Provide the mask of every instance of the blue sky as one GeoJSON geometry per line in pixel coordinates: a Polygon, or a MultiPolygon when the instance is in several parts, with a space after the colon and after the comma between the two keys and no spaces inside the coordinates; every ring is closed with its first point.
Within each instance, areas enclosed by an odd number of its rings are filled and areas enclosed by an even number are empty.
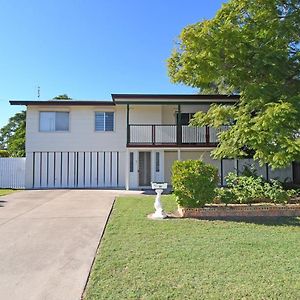
{"type": "Polygon", "coordinates": [[[66,93],[74,99],[111,100],[110,93],[194,93],[192,88],[172,84],[167,75],[166,61],[182,28],[189,24],[213,17],[224,1],[180,0],[69,0],[53,0],[49,1],[33,0],[0,0],[0,26],[1,30],[0,71],[0,127],[2,127],[15,112],[22,110],[22,107],[13,107],[8,104],[8,100],[13,99],[29,100],[37,98],[37,87],[40,86],[41,100],[50,99],[59,94],[66,93]]]}

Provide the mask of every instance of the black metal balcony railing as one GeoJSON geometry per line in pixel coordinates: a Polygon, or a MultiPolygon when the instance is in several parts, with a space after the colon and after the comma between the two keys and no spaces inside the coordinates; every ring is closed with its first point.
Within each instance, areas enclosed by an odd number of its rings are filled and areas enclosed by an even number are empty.
{"type": "Polygon", "coordinates": [[[127,146],[160,146],[164,145],[175,146],[191,146],[195,145],[202,146],[216,146],[218,142],[218,136],[217,136],[219,132],[227,129],[226,125],[219,129],[212,128],[207,126],[205,127],[190,127],[186,125],[166,125],[164,124],[156,125],[136,124],[128,125],[127,136],[127,146]]]}

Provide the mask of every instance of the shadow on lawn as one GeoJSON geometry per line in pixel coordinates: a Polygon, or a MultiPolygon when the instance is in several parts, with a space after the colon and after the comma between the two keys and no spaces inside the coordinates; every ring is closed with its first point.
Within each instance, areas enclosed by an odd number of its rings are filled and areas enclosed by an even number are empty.
{"type": "Polygon", "coordinates": [[[300,227],[300,218],[296,217],[259,217],[253,218],[255,217],[250,217],[248,218],[212,218],[206,219],[204,220],[213,221],[227,221],[241,223],[250,223],[259,225],[272,226],[283,226],[300,227]]]}

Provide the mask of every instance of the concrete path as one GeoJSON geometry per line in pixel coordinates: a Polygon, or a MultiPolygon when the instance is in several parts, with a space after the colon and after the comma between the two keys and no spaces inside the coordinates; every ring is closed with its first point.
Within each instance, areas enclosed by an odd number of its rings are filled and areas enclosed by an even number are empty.
{"type": "Polygon", "coordinates": [[[114,200],[117,195],[126,192],[118,191],[84,190],[49,190],[39,191],[35,190],[18,192],[0,198],[0,299],[21,300],[73,300],[80,299],[105,225],[114,200]]]}

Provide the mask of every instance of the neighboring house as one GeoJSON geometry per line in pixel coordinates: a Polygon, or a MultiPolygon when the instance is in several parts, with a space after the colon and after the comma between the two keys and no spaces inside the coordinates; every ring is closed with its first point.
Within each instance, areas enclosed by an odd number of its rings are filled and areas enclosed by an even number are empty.
{"type": "MultiPolygon", "coordinates": [[[[218,144],[217,130],[207,127],[188,127],[189,121],[196,111],[207,111],[212,103],[234,104],[240,98],[235,95],[166,95],[136,94],[112,94],[112,101],[88,101],[66,100],[32,101],[9,101],[13,105],[27,105],[26,142],[26,188],[97,188],[120,187],[128,189],[143,188],[149,188],[151,181],[166,181],[170,183],[172,163],[176,160],[197,159],[201,158],[205,161],[213,164],[218,167],[222,185],[224,181],[224,176],[230,171],[241,168],[236,160],[212,160],[210,153],[218,144]]],[[[270,171],[276,177],[293,179],[293,173],[292,166],[276,173],[267,167],[260,170],[265,177],[270,177],[270,171]]]]}

